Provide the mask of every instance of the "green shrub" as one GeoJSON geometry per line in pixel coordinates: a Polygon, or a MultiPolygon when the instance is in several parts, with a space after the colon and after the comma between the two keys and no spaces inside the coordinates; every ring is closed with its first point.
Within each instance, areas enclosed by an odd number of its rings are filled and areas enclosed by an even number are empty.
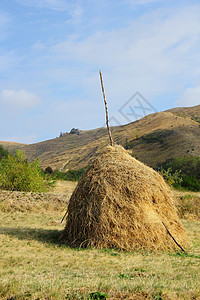
{"type": "Polygon", "coordinates": [[[53,178],[58,180],[59,178],[59,180],[74,181],[78,181],[86,170],[87,168],[88,167],[83,167],[85,168],[82,168],[78,170],[68,170],[67,172],[63,172],[56,170],[55,170],[53,174],[53,178]]]}
{"type": "Polygon", "coordinates": [[[101,300],[106,299],[110,296],[108,294],[101,292],[93,292],[91,293],[90,293],[89,297],[91,298],[89,299],[94,299],[98,300],[103,299],[101,300]]]}
{"type": "Polygon", "coordinates": [[[194,176],[190,176],[186,175],[182,177],[182,182],[181,186],[187,188],[188,188],[192,191],[200,191],[200,181],[196,176],[192,175],[194,176]]]}
{"type": "Polygon", "coordinates": [[[166,162],[161,165],[156,169],[161,170],[161,173],[166,181],[171,185],[177,188],[182,188],[193,191],[200,191],[200,156],[195,157],[191,156],[183,156],[181,157],[173,158],[166,160],[166,162]],[[177,179],[179,178],[180,180],[177,179]]]}
{"type": "Polygon", "coordinates": [[[183,176],[186,175],[190,176],[194,176],[198,179],[200,179],[200,156],[195,157],[193,156],[180,156],[182,157],[173,158],[166,160],[166,162],[161,166],[165,169],[171,168],[172,169],[172,173],[176,171],[177,170],[181,170],[183,176]]]}
{"type": "Polygon", "coordinates": [[[1,144],[0,146],[0,161],[3,157],[7,158],[9,153],[1,144]]]}
{"type": "Polygon", "coordinates": [[[172,169],[170,168],[169,167],[166,171],[162,166],[159,171],[158,169],[159,172],[163,177],[167,183],[171,186],[180,185],[182,183],[181,170],[177,170],[173,173],[172,174],[172,169]]]}
{"type": "Polygon", "coordinates": [[[28,191],[37,192],[47,191],[46,190],[50,183],[47,178],[45,178],[44,174],[40,168],[38,160],[33,161],[35,162],[30,163],[27,159],[24,152],[20,152],[20,151],[16,149],[15,156],[9,154],[8,157],[3,157],[0,162],[0,189],[20,191],[30,192],[28,191]]]}

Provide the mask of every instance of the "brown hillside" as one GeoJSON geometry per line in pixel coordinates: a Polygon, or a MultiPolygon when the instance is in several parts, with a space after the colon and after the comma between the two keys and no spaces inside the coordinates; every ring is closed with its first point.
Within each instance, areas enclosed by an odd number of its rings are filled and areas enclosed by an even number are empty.
{"type": "Polygon", "coordinates": [[[10,152],[13,153],[15,149],[19,149],[25,145],[27,144],[18,143],[16,142],[0,141],[0,145],[1,145],[5,148],[10,152]]]}
{"type": "MultiPolygon", "coordinates": [[[[153,167],[169,158],[184,155],[200,155],[200,147],[199,143],[200,135],[200,125],[198,117],[200,114],[200,106],[188,108],[177,108],[167,111],[149,115],[139,120],[126,125],[114,127],[112,129],[113,138],[115,142],[124,146],[130,150],[136,158],[153,167]]],[[[98,154],[102,152],[105,147],[109,142],[106,128],[101,128],[93,130],[82,131],[80,135],[72,134],[67,134],[61,137],[38,143],[27,145],[14,145],[9,149],[19,148],[26,151],[28,158],[32,160],[39,156],[40,163],[43,168],[50,166],[54,169],[66,170],[69,169],[77,169],[88,165],[98,154]]]]}
{"type": "Polygon", "coordinates": [[[184,117],[188,117],[192,119],[199,119],[200,117],[200,105],[199,105],[192,107],[188,107],[180,108],[180,107],[168,110],[168,111],[173,113],[177,115],[183,116],[184,117]]]}

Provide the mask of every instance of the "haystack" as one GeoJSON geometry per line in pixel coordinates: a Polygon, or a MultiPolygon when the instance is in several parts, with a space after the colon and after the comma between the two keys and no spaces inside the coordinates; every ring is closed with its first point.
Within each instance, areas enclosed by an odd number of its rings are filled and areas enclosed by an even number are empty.
{"type": "Polygon", "coordinates": [[[119,146],[108,146],[104,152],[92,164],[80,180],[69,202],[66,225],[63,234],[62,238],[68,245],[76,247],[84,247],[93,246],[99,248],[113,248],[131,250],[135,249],[162,250],[167,250],[177,249],[177,245],[169,234],[169,231],[176,239],[176,241],[184,246],[187,245],[187,239],[185,231],[177,215],[170,190],[161,175],[149,167],[129,155],[123,147],[119,146]]]}

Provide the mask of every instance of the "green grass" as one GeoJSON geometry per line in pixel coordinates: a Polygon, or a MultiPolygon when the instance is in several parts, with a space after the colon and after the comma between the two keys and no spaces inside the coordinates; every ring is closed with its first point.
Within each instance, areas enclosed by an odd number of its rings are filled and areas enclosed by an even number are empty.
{"type": "Polygon", "coordinates": [[[191,247],[186,254],[181,252],[173,253],[154,253],[142,251],[128,252],[111,249],[72,249],[61,244],[59,238],[64,225],[59,223],[63,215],[63,209],[53,210],[50,204],[50,209],[45,211],[0,211],[0,299],[47,299],[105,299],[109,295],[108,299],[200,299],[200,289],[199,285],[200,279],[200,222],[196,220],[189,221],[185,219],[183,222],[191,240],[191,247]]]}

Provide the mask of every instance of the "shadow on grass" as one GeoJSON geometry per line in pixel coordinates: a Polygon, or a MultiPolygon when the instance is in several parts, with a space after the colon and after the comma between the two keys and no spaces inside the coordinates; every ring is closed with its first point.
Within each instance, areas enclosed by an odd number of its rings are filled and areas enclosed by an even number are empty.
{"type": "Polygon", "coordinates": [[[47,245],[48,246],[54,246],[68,248],[72,249],[75,251],[79,251],[92,250],[92,247],[85,248],[73,247],[70,246],[61,240],[63,230],[40,229],[30,228],[24,227],[26,228],[20,227],[22,228],[10,228],[0,227],[0,234],[15,237],[21,240],[31,241],[35,240],[43,243],[47,245]]]}
{"type": "Polygon", "coordinates": [[[62,246],[64,245],[61,240],[62,231],[60,230],[43,229],[25,228],[0,228],[0,234],[7,235],[11,236],[16,237],[20,240],[25,240],[29,241],[34,240],[49,244],[60,246],[62,246]]]}

